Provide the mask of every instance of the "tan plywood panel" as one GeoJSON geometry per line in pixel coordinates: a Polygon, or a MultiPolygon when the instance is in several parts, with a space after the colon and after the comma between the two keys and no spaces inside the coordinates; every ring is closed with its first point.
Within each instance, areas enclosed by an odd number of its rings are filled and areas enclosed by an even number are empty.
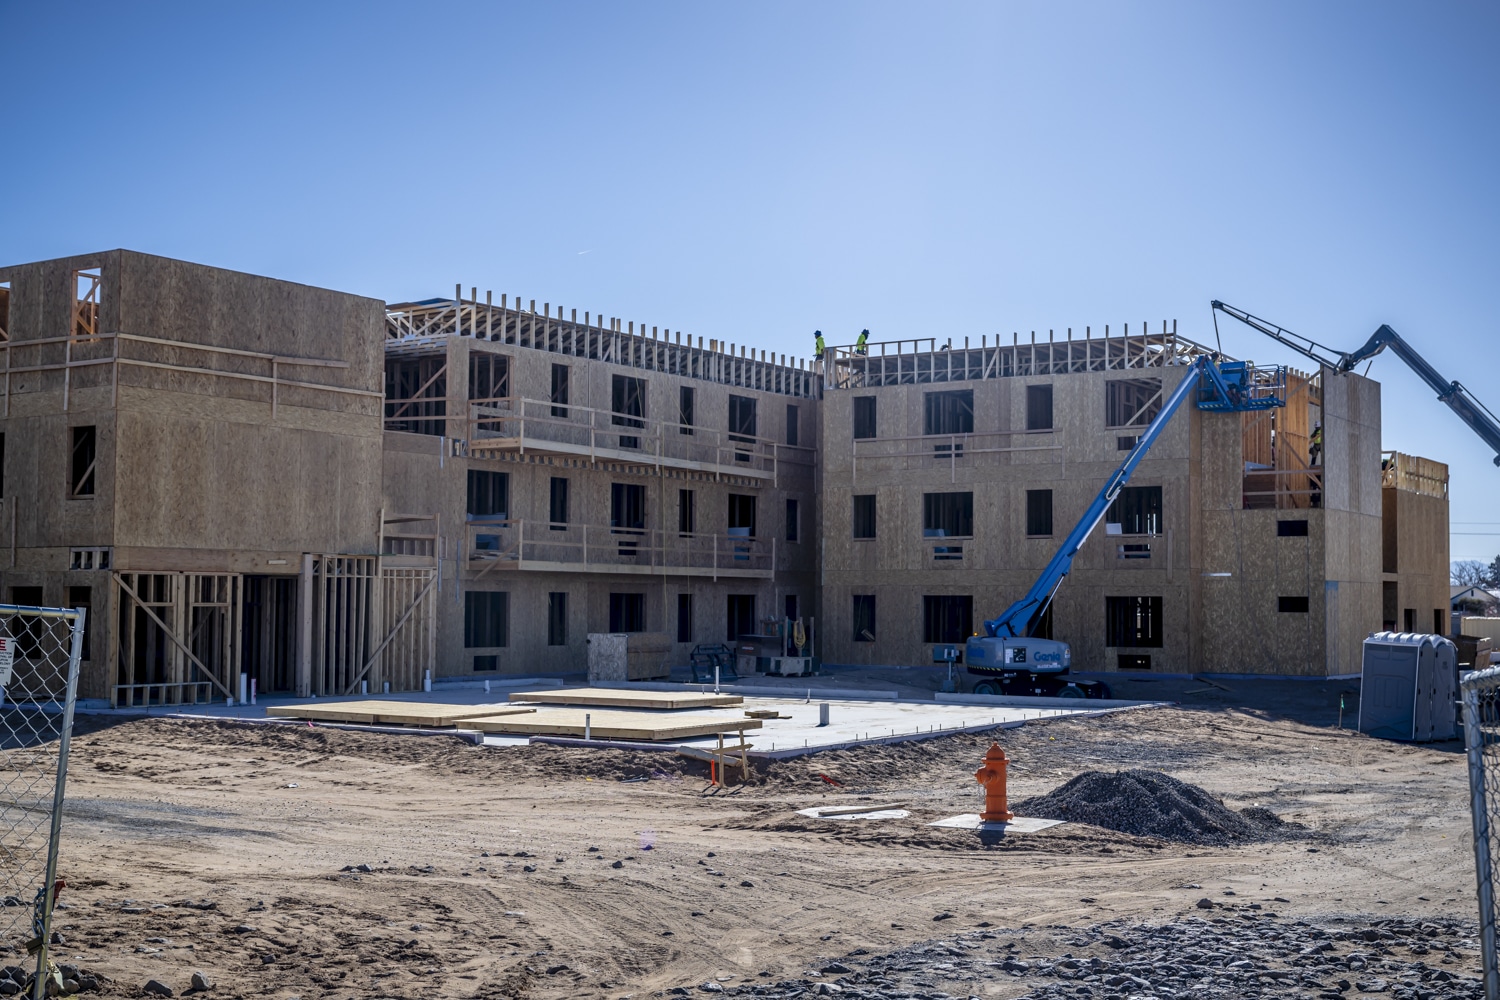
{"type": "Polygon", "coordinates": [[[555,705],[669,710],[684,709],[734,707],[744,703],[740,695],[644,690],[622,690],[603,688],[581,688],[514,692],[509,695],[510,702],[555,705]]]}
{"type": "Polygon", "coordinates": [[[638,712],[612,711],[586,711],[580,708],[541,708],[532,713],[464,719],[464,727],[485,732],[525,735],[584,736],[586,725],[592,738],[656,741],[686,738],[762,728],[762,721],[731,715],[661,715],[638,712]]]}
{"type": "Polygon", "coordinates": [[[523,706],[487,705],[460,705],[369,700],[317,705],[289,705],[267,707],[267,715],[271,717],[305,719],[315,721],[448,727],[475,716],[496,716],[506,714],[523,714],[534,710],[523,706]]]}

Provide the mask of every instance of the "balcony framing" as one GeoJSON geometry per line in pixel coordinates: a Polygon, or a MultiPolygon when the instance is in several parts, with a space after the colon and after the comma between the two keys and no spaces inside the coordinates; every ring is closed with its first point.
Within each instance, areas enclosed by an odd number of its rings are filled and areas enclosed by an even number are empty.
{"type": "Polygon", "coordinates": [[[527,519],[499,519],[491,521],[469,521],[465,528],[465,566],[470,584],[494,572],[538,572],[687,577],[773,579],[776,563],[776,539],[644,529],[630,529],[577,523],[559,524],[527,519]]]}

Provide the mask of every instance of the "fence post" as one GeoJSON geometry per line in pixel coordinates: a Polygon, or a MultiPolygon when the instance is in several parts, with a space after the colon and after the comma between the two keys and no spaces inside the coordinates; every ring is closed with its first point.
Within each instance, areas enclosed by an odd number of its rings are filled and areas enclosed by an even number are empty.
{"type": "Polygon", "coordinates": [[[1479,914],[1483,978],[1486,1000],[1500,1000],[1500,970],[1497,966],[1496,935],[1493,875],[1490,838],[1489,808],[1483,751],[1485,736],[1482,724],[1477,675],[1466,678],[1461,686],[1464,730],[1470,787],[1479,914]]]}

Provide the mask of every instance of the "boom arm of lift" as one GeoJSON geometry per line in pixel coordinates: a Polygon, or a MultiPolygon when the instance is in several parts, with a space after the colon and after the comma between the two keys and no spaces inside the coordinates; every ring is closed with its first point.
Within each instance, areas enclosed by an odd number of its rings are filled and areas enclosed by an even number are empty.
{"type": "Polygon", "coordinates": [[[1437,393],[1437,398],[1448,406],[1496,453],[1494,463],[1500,467],[1500,420],[1480,402],[1459,382],[1447,380],[1423,358],[1388,325],[1382,325],[1363,346],[1351,353],[1338,351],[1216,300],[1212,307],[1263,333],[1322,365],[1339,372],[1346,372],[1388,348],[1400,358],[1437,393]]]}
{"type": "Polygon", "coordinates": [[[1160,437],[1171,418],[1187,398],[1199,388],[1200,377],[1207,374],[1213,382],[1218,374],[1210,357],[1200,356],[1164,403],[1160,411],[1141,435],[1127,457],[1110,477],[1026,595],[1006,609],[999,617],[983,622],[987,636],[1018,637],[1026,635],[1033,621],[1044,612],[1056,590],[1071,570],[1074,558],[1108,510],[1147,453],[1160,437]]]}

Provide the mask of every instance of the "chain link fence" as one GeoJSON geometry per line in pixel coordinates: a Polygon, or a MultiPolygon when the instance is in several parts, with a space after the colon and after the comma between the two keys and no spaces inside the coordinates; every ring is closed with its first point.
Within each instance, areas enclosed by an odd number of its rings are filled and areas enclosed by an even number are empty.
{"type": "Polygon", "coordinates": [[[1500,1000],[1500,971],[1497,967],[1496,932],[1497,918],[1496,865],[1500,860],[1500,791],[1500,666],[1465,674],[1460,683],[1460,690],[1471,797],[1481,944],[1486,1000],[1500,1000]]]}
{"type": "Polygon", "coordinates": [[[56,882],[57,856],[68,754],[83,643],[84,615],[82,611],[0,605],[0,905],[0,941],[26,944],[28,966],[34,959],[37,972],[30,991],[36,999],[44,996],[49,967],[47,951],[55,892],[44,891],[56,882]]]}

